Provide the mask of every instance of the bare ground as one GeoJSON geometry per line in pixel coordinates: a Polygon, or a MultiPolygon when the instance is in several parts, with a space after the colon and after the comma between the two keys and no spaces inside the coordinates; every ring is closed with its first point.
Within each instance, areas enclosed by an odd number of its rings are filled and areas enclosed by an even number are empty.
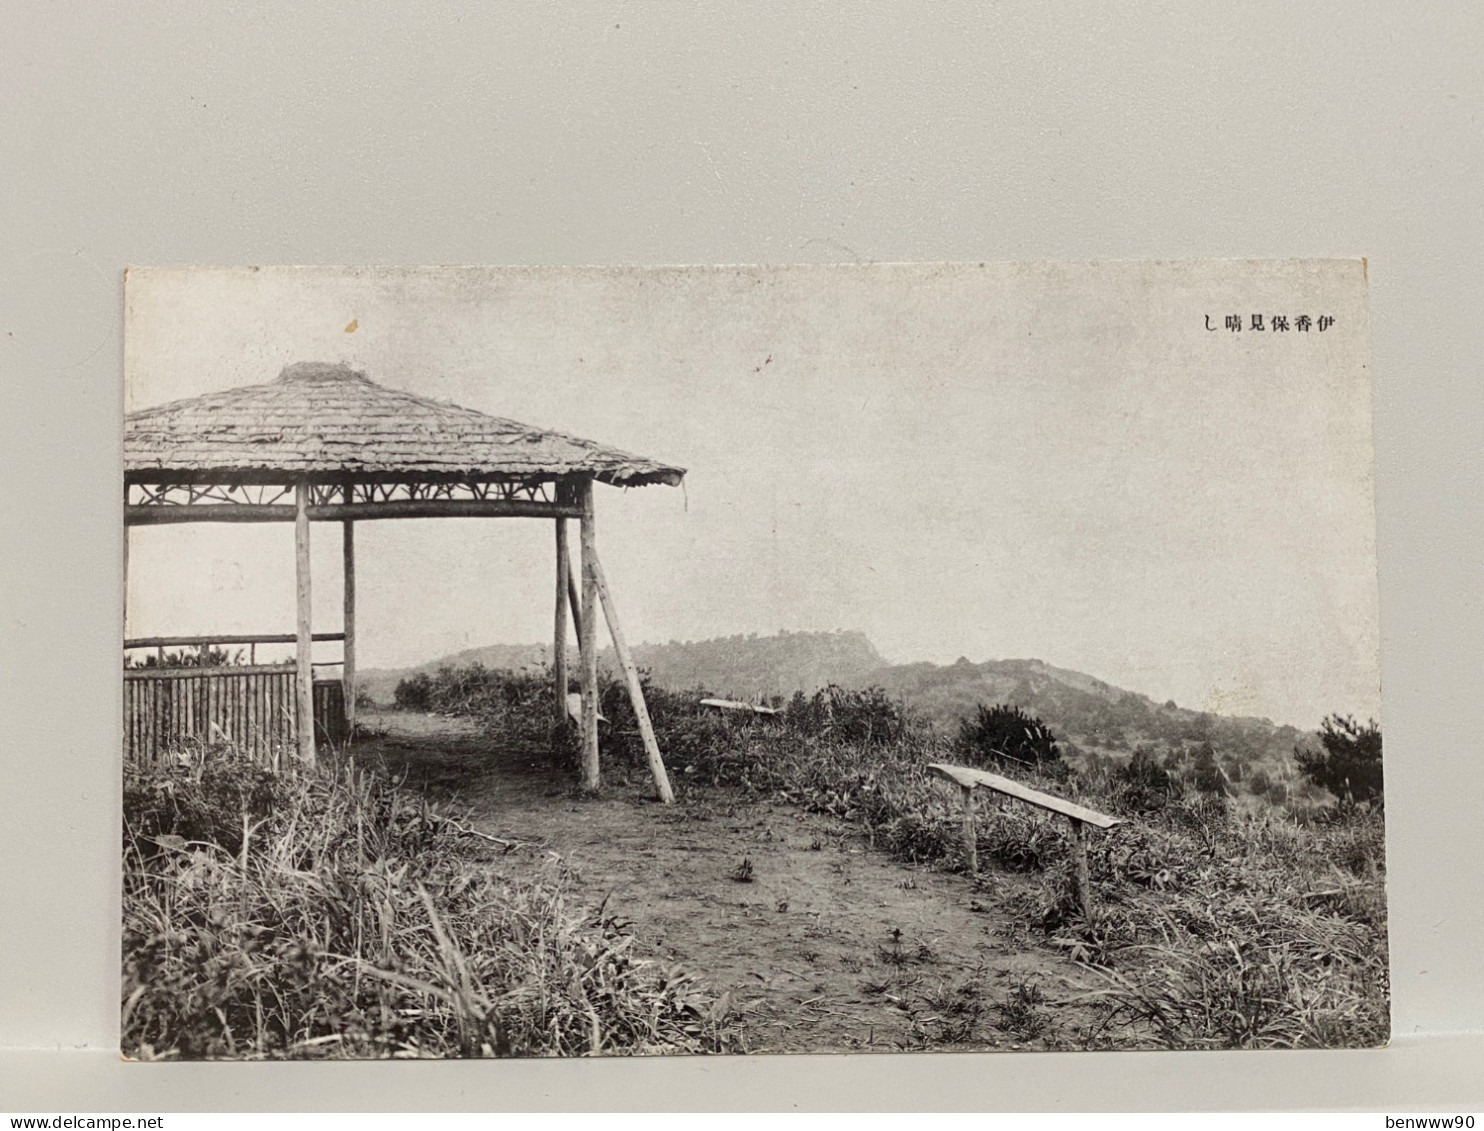
{"type": "Polygon", "coordinates": [[[492,743],[466,722],[422,715],[386,714],[367,720],[380,736],[357,743],[356,757],[401,773],[476,831],[512,843],[498,865],[514,878],[550,866],[567,872],[575,894],[592,913],[624,923],[643,952],[666,966],[680,966],[723,995],[740,1017],[748,1052],[888,1051],[919,1048],[1083,1048],[1095,1013],[1079,998],[1089,990],[1086,972],[1032,941],[996,907],[1025,878],[994,876],[992,893],[966,877],[900,863],[870,849],[863,836],[840,821],[780,803],[678,781],[675,806],[657,804],[647,776],[609,774],[596,798],[579,793],[569,776],[546,765],[503,761],[492,743]]]}

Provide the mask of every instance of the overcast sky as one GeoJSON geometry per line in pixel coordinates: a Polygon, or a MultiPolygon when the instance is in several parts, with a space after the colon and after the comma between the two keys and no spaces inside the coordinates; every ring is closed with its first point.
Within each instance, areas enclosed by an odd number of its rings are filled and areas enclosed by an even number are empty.
{"type": "MultiPolygon", "coordinates": [[[[186,269],[132,271],[127,284],[126,399],[129,409],[274,378],[291,361],[345,361],[382,384],[582,436],[690,469],[683,488],[597,489],[598,544],[631,642],[695,639],[738,633],[859,628],[891,662],[1035,657],[1182,705],[1312,726],[1333,710],[1380,718],[1365,282],[1359,261],[647,269],[186,269]],[[1297,331],[1297,316],[1334,318],[1327,330],[1297,331]],[[1296,328],[1274,333],[1274,313],[1296,328]]],[[[357,525],[359,648],[362,667],[402,666],[486,643],[548,641],[553,587],[551,525],[533,520],[406,520],[357,525]]],[[[131,532],[129,634],[293,631],[292,525],[142,527],[131,532]]],[[[339,529],[315,524],[315,630],[340,628],[339,529]]]]}

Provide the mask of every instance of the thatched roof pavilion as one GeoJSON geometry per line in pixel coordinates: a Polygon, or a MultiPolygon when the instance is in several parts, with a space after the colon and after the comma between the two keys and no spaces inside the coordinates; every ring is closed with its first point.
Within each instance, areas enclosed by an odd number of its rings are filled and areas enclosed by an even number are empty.
{"type": "Polygon", "coordinates": [[[128,414],[125,435],[125,469],[128,483],[196,482],[281,483],[286,473],[320,483],[473,481],[546,482],[576,475],[616,486],[679,485],[685,471],[585,440],[387,388],[342,364],[300,363],[286,367],[276,380],[173,402],[128,414]]]}
{"type": "Polygon", "coordinates": [[[594,542],[593,483],[630,486],[681,483],[685,470],[592,442],[381,386],[346,366],[313,362],[290,365],[274,380],[130,412],[125,421],[125,568],[129,527],[184,522],[295,522],[298,593],[298,745],[301,758],[314,758],[313,696],[309,610],[309,523],[335,521],[343,528],[345,584],[344,675],[346,712],[354,720],[354,522],[363,520],[417,517],[530,517],[554,519],[557,568],[556,586],[554,719],[566,719],[568,609],[578,625],[585,784],[597,787],[596,614],[600,601],[629,686],[660,794],[668,801],[670,789],[594,542]],[[581,594],[571,568],[566,519],[578,518],[581,532],[581,594]]]}

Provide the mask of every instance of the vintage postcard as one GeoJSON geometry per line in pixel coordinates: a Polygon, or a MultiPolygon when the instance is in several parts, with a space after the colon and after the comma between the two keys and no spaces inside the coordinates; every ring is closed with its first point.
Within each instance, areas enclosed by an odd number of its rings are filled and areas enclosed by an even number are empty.
{"type": "Polygon", "coordinates": [[[903,1051],[1377,1047],[1390,1034],[1366,263],[1298,260],[653,268],[139,268],[126,277],[123,959],[121,1051],[132,1059],[388,1058],[903,1051]]]}

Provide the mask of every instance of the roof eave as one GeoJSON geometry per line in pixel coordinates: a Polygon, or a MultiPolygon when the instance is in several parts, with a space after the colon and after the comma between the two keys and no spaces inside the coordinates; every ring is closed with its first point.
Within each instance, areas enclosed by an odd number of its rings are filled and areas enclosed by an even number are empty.
{"type": "Polygon", "coordinates": [[[127,484],[239,484],[268,485],[307,482],[316,484],[454,482],[488,483],[497,482],[537,483],[590,477],[608,485],[625,488],[653,485],[680,486],[686,473],[686,469],[663,467],[630,472],[584,469],[544,470],[528,472],[505,472],[476,469],[463,470],[315,468],[293,469],[276,466],[171,467],[163,463],[147,464],[138,463],[125,467],[124,478],[127,484]]]}
{"type": "Polygon", "coordinates": [[[659,470],[629,475],[598,473],[594,477],[597,481],[619,487],[635,487],[651,485],[680,486],[686,473],[685,469],[671,468],[664,468],[659,470]]]}

